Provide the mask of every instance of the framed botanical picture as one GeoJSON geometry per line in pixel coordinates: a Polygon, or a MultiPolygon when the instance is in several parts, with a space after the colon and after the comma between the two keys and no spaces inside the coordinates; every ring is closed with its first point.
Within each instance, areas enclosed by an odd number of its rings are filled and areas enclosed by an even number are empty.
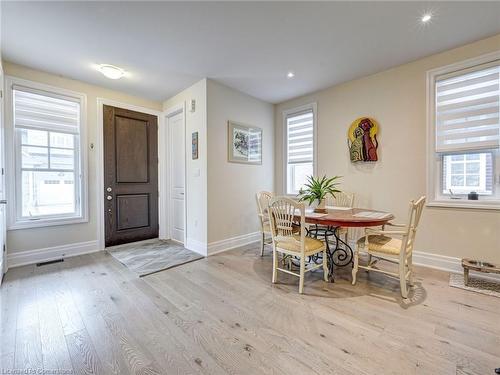
{"type": "Polygon", "coordinates": [[[231,121],[228,121],[228,158],[229,162],[252,164],[262,164],[262,130],[263,129],[231,121]]]}

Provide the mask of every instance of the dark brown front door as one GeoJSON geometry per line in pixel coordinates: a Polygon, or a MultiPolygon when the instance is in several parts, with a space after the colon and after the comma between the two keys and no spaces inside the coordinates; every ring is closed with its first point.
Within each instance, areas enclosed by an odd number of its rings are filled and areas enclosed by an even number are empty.
{"type": "Polygon", "coordinates": [[[158,237],[158,169],[157,120],[156,116],[104,105],[103,115],[104,123],[104,188],[105,240],[105,245],[109,246],[158,237]]]}

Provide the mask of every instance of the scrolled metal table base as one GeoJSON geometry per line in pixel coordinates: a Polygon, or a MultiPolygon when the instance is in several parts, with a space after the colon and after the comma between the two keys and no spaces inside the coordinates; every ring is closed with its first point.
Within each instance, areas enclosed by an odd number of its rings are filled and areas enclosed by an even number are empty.
{"type": "MultiPolygon", "coordinates": [[[[353,250],[344,240],[340,238],[339,233],[341,227],[319,227],[316,225],[313,227],[308,229],[308,234],[316,238],[319,236],[323,236],[326,244],[328,260],[329,277],[332,282],[334,281],[334,266],[340,267],[344,267],[352,263],[353,255],[353,250]],[[335,239],[335,248],[331,249],[330,246],[329,239],[332,235],[335,239]]],[[[312,259],[316,264],[318,259],[322,261],[322,254],[316,254],[317,260],[312,259]]]]}

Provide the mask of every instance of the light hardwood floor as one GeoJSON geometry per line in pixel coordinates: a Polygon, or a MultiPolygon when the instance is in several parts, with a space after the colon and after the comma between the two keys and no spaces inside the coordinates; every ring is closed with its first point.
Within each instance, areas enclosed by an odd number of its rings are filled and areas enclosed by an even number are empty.
{"type": "Polygon", "coordinates": [[[334,284],[321,281],[321,271],[306,276],[305,295],[298,295],[297,278],[279,274],[279,284],[271,285],[271,259],[269,248],[261,259],[258,244],[221,254],[139,279],[109,255],[101,253],[70,258],[61,263],[41,267],[27,266],[9,270],[1,288],[1,322],[0,373],[9,373],[7,369],[64,370],[57,373],[98,374],[403,374],[493,374],[493,369],[500,366],[500,299],[449,288],[447,273],[416,267],[416,287],[406,302],[400,298],[398,282],[382,275],[360,272],[357,286],[350,286],[350,268],[340,272],[334,284]]]}

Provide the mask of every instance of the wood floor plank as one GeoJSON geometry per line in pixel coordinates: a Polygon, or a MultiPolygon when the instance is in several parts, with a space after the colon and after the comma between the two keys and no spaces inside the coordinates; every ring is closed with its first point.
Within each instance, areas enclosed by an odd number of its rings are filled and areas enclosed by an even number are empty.
{"type": "MultiPolygon", "coordinates": [[[[381,354],[390,355],[393,348],[389,348],[379,345],[378,333],[372,342],[359,341],[354,334],[341,325],[336,326],[333,333],[331,322],[318,319],[311,319],[314,315],[314,308],[306,304],[301,306],[296,304],[294,300],[276,302],[276,315],[279,319],[284,317],[285,324],[279,324],[283,335],[291,334],[290,326],[294,327],[293,333],[298,337],[313,341],[318,341],[316,348],[322,345],[323,352],[331,358],[336,358],[341,362],[350,362],[357,355],[356,362],[363,363],[363,358],[366,363],[375,368],[376,362],[373,358],[369,358],[368,353],[378,349],[381,354]],[[335,345],[330,345],[328,341],[334,339],[342,342],[343,347],[339,348],[335,345]],[[314,325],[306,324],[303,330],[297,322],[314,322],[314,325]],[[291,317],[295,324],[287,319],[291,317]]],[[[234,306],[227,305],[225,300],[237,300],[239,306],[244,305],[245,300],[238,300],[238,294],[226,296],[217,306],[224,304],[223,308],[218,311],[219,316],[229,315],[225,311],[232,313],[237,311],[234,306]]],[[[185,279],[178,273],[174,275],[171,273],[167,283],[174,284],[179,281],[177,288],[182,288],[182,284],[189,284],[189,280],[185,279]]],[[[387,363],[379,363],[380,367],[385,369],[385,373],[398,373],[402,370],[400,365],[391,370],[387,363]]],[[[273,309],[269,310],[270,305],[266,305],[267,309],[261,308],[260,312],[266,314],[261,317],[261,321],[266,321],[267,317],[273,316],[273,309]]],[[[218,276],[217,284],[223,284],[220,279],[227,273],[219,272],[213,275],[218,276]]],[[[218,296],[222,297],[223,293],[231,289],[230,284],[227,284],[224,289],[219,291],[218,296]]],[[[244,298],[251,300],[251,293],[246,293],[244,298]]],[[[276,330],[277,324],[273,319],[270,323],[276,330]]],[[[201,292],[206,295],[210,294],[210,290],[206,289],[201,292]]],[[[204,277],[202,285],[209,284],[204,277]]],[[[191,285],[188,289],[193,291],[196,287],[191,285]]],[[[362,369],[358,368],[356,372],[361,373],[362,369]]],[[[208,285],[214,290],[215,285],[208,285]]],[[[191,279],[197,276],[190,274],[191,279]]],[[[242,317],[238,316],[240,322],[242,317]]],[[[236,280],[231,280],[232,284],[236,280]]],[[[415,370],[412,365],[411,370],[415,370]]]]}
{"type": "MultiPolygon", "coordinates": [[[[159,359],[167,362],[166,366],[166,370],[172,372],[181,366],[179,373],[187,373],[180,370],[187,365],[191,368],[185,371],[189,373],[218,374],[222,374],[226,373],[202,347],[199,343],[194,343],[175,323],[171,317],[174,311],[165,309],[164,306],[160,307],[156,306],[150,298],[152,289],[146,294],[140,292],[135,285],[144,284],[141,290],[146,291],[147,286],[142,279],[139,280],[128,273],[121,268],[117,268],[117,263],[113,261],[106,265],[111,270],[115,270],[119,286],[131,300],[117,300],[116,302],[120,304],[122,310],[127,312],[127,316],[131,315],[136,316],[141,325],[145,324],[144,320],[156,322],[153,329],[143,326],[148,331],[149,343],[159,359]],[[176,364],[172,368],[168,367],[170,363],[176,364]],[[140,306],[140,312],[136,310],[136,306],[140,306]],[[161,347],[170,349],[166,350],[161,347]]],[[[168,303],[169,309],[173,306],[172,305],[168,303]]]]}
{"type": "Polygon", "coordinates": [[[14,368],[14,363],[15,343],[17,323],[18,303],[18,288],[21,283],[19,278],[15,277],[14,272],[4,279],[0,293],[0,369],[10,370],[14,368]]]}
{"type": "MultiPolygon", "coordinates": [[[[134,342],[136,351],[141,351],[142,362],[148,362],[152,367],[161,368],[164,372],[169,374],[176,373],[180,374],[193,373],[223,374],[222,369],[218,368],[209,360],[193,344],[183,340],[172,327],[167,327],[164,320],[165,312],[157,309],[148,296],[144,295],[137,286],[145,283],[120,265],[113,259],[100,259],[87,261],[85,266],[82,265],[84,274],[88,276],[81,285],[75,284],[73,290],[77,293],[88,293],[89,299],[93,300],[94,310],[88,306],[82,305],[81,310],[87,313],[101,313],[115,332],[120,332],[127,335],[127,342],[134,342]],[[118,325],[110,323],[116,322],[120,315],[126,316],[128,320],[134,320],[134,325],[126,324],[118,325]],[[115,267],[108,267],[108,261],[112,263],[115,267]],[[95,300],[95,296],[99,296],[99,300],[95,300]],[[124,328],[117,331],[117,327],[124,328]],[[114,306],[103,306],[105,304],[114,306]]],[[[122,354],[126,357],[131,351],[126,351],[122,354]]],[[[123,349],[132,347],[127,344],[123,349]]],[[[78,279],[72,278],[73,282],[78,279]]],[[[171,303],[168,308],[172,308],[171,303]]]]}
{"type": "Polygon", "coordinates": [[[73,369],[76,374],[222,374],[344,374],[487,375],[500,365],[500,299],[449,287],[447,273],[421,268],[416,268],[416,285],[407,301],[400,298],[398,282],[383,275],[360,272],[356,287],[350,284],[350,269],[337,270],[335,283],[324,283],[320,271],[307,274],[304,295],[298,295],[298,280],[292,276],[279,274],[278,284],[271,284],[271,256],[260,257],[258,245],[250,245],[141,278],[104,252],[69,258],[62,263],[37,268],[30,266],[9,270],[0,291],[0,320],[1,328],[0,369],[73,369]]]}
{"type": "Polygon", "coordinates": [[[17,309],[16,331],[14,361],[14,368],[18,370],[25,370],[38,371],[43,369],[43,358],[41,345],[39,319],[36,288],[37,278],[34,272],[34,267],[31,266],[27,268],[28,272],[24,273],[20,276],[22,281],[18,287],[17,291],[19,298],[17,309]]]}
{"type": "Polygon", "coordinates": [[[144,348],[128,335],[128,329],[124,325],[110,324],[118,318],[112,319],[108,317],[119,315],[119,309],[115,306],[112,294],[108,294],[104,289],[113,290],[113,282],[103,283],[103,278],[106,274],[100,266],[93,261],[87,262],[80,259],[73,260],[81,271],[80,275],[67,274],[66,284],[75,298],[75,304],[79,311],[87,331],[99,357],[103,370],[107,374],[161,374],[159,367],[149,355],[144,353],[144,348]]]}
{"type": "Polygon", "coordinates": [[[75,374],[83,375],[94,374],[104,374],[101,364],[94,347],[86,330],[84,329],[66,335],[66,340],[75,374]]]}
{"type": "Polygon", "coordinates": [[[15,352],[14,357],[14,368],[18,370],[27,370],[38,371],[43,369],[42,353],[39,328],[38,324],[32,324],[34,325],[24,326],[16,330],[15,352]]]}
{"type": "Polygon", "coordinates": [[[58,289],[60,289],[61,277],[57,266],[52,270],[40,274],[39,282],[37,282],[37,291],[38,313],[43,364],[43,368],[48,371],[57,370],[72,370],[72,365],[65,339],[63,327],[60,319],[55,297],[58,289]]]}

